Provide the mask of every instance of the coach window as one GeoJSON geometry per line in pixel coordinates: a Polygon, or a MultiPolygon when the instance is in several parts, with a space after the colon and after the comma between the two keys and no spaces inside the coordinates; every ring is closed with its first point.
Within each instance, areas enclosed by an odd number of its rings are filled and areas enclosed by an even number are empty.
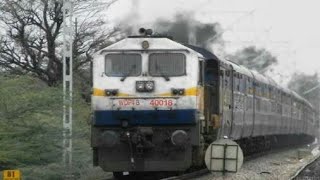
{"type": "Polygon", "coordinates": [[[238,84],[237,88],[240,93],[241,91],[241,82],[240,75],[238,78],[239,82],[238,80],[238,84]]]}
{"type": "Polygon", "coordinates": [[[260,86],[259,88],[259,83],[257,82],[253,82],[253,86],[256,96],[260,96],[261,95],[260,86]]]}
{"type": "Polygon", "coordinates": [[[252,94],[256,94],[257,96],[257,94],[258,88],[257,90],[256,84],[254,80],[252,80],[252,94]]]}
{"type": "Polygon", "coordinates": [[[247,93],[245,92],[246,88],[245,90],[246,86],[246,77],[244,75],[240,74],[240,91],[243,93],[247,93]]]}
{"type": "Polygon", "coordinates": [[[142,64],[141,55],[139,54],[107,54],[105,57],[105,72],[107,76],[121,77],[124,76],[138,76],[141,74],[142,68],[142,64]]]}
{"type": "Polygon", "coordinates": [[[247,94],[253,94],[252,84],[252,80],[250,80],[250,77],[247,77],[247,84],[246,88],[247,90],[247,94]]]}
{"type": "Polygon", "coordinates": [[[267,96],[268,92],[268,88],[266,84],[263,84],[263,97],[267,97],[268,95],[267,96]]]}
{"type": "Polygon", "coordinates": [[[269,86],[269,91],[268,95],[269,99],[275,100],[273,99],[275,99],[273,91],[273,87],[271,86],[269,86]]]}
{"type": "Polygon", "coordinates": [[[239,74],[236,72],[234,72],[234,79],[233,77],[234,81],[234,88],[233,86],[234,90],[234,91],[238,91],[239,92],[240,91],[239,78],[239,74]]]}
{"type": "Polygon", "coordinates": [[[266,85],[264,84],[262,84],[262,97],[265,97],[266,95],[266,85]]]}

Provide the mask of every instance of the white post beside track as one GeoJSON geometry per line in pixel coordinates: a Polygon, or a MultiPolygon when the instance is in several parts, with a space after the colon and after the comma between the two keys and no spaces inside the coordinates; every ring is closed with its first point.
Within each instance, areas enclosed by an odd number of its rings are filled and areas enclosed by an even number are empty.
{"type": "Polygon", "coordinates": [[[63,3],[63,163],[66,169],[66,174],[71,176],[72,160],[72,103],[72,91],[73,87],[72,86],[73,82],[72,75],[72,63],[73,61],[72,56],[73,34],[74,34],[73,29],[72,14],[73,16],[73,5],[71,0],[64,0],[63,3]]]}

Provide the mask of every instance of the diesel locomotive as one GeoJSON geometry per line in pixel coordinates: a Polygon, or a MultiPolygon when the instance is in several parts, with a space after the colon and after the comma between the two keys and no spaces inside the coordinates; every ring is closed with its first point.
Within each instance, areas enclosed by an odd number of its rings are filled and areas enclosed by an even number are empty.
{"type": "Polygon", "coordinates": [[[219,58],[212,53],[202,48],[176,42],[170,38],[162,36],[153,36],[147,33],[140,36],[130,36],[99,51],[95,55],[93,61],[93,85],[92,104],[93,116],[91,130],[92,134],[91,141],[94,164],[106,171],[113,172],[117,178],[123,172],[170,171],[183,171],[193,166],[202,166],[205,151],[208,144],[218,139],[225,138],[235,140],[244,146],[241,147],[252,149],[251,144],[261,147],[261,142],[273,143],[283,138],[291,138],[309,141],[317,135],[318,127],[318,122],[315,111],[309,102],[294,92],[277,84],[273,80],[230,61],[219,58]],[[269,137],[279,137],[275,140],[269,137]]]}

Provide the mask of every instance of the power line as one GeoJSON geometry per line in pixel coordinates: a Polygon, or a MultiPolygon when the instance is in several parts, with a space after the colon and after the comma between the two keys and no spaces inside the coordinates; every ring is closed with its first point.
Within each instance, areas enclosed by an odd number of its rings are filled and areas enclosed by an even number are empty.
{"type": "Polygon", "coordinates": [[[319,88],[320,87],[320,83],[319,85],[317,85],[312,88],[308,90],[303,92],[302,94],[304,95],[309,93],[319,88]]]}
{"type": "Polygon", "coordinates": [[[223,31],[216,34],[212,37],[212,40],[214,40],[219,37],[223,35],[226,31],[231,30],[234,24],[238,23],[239,21],[245,17],[253,15],[254,11],[255,13],[255,8],[254,10],[250,11],[242,16],[238,18],[225,28],[223,31]]]}

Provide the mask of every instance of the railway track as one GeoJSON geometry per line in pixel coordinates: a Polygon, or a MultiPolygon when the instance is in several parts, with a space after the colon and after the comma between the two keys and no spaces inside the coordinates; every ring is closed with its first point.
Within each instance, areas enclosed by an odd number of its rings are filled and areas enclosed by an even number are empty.
{"type": "MultiPolygon", "coordinates": [[[[160,179],[163,180],[184,180],[191,179],[205,175],[210,173],[211,172],[207,169],[202,169],[200,170],[188,173],[183,174],[179,176],[174,176],[166,178],[160,179]]],[[[244,161],[247,161],[252,160],[259,157],[269,154],[277,152],[276,151],[276,150],[272,150],[272,151],[263,152],[259,153],[256,153],[252,155],[245,157],[244,161]]],[[[281,150],[278,150],[277,151],[282,151],[286,149],[282,148],[281,150]]]]}
{"type": "MultiPolygon", "coordinates": [[[[309,161],[304,164],[301,168],[299,168],[295,174],[291,176],[290,180],[294,180],[302,178],[303,179],[317,179],[320,177],[315,177],[315,176],[309,173],[306,173],[306,175],[301,175],[303,172],[304,171],[310,166],[311,166],[318,161],[320,161],[320,154],[319,152],[316,156],[309,161]]],[[[320,169],[320,167],[316,167],[316,169],[314,166],[313,170],[320,169]]],[[[313,151],[316,149],[320,150],[319,149],[319,147],[315,148],[314,147],[313,151]]]]}
{"type": "MultiPolygon", "coordinates": [[[[192,179],[203,176],[210,173],[210,171],[206,169],[202,169],[200,170],[188,173],[183,174],[179,176],[174,176],[166,178],[160,179],[163,180],[183,180],[192,179]]],[[[301,145],[295,145],[297,146],[293,146],[289,147],[289,146],[276,149],[267,151],[264,151],[259,153],[255,153],[244,158],[244,162],[250,161],[258,158],[264,156],[275,153],[284,152],[282,151],[287,151],[287,150],[301,147],[301,145]]],[[[320,156],[319,154],[317,158],[316,158],[311,162],[310,162],[301,168],[291,179],[293,179],[306,167],[316,160],[320,156]]]]}
{"type": "MultiPolygon", "coordinates": [[[[144,179],[148,180],[148,179],[152,180],[156,179],[167,180],[181,180],[194,179],[198,177],[204,176],[210,173],[210,171],[206,169],[201,169],[196,171],[185,173],[180,175],[176,175],[168,177],[162,176],[162,178],[156,178],[154,175],[153,177],[149,175],[145,176],[143,176],[143,175],[135,179],[144,179]]],[[[244,160],[246,162],[256,159],[260,157],[275,153],[279,153],[283,151],[286,151],[290,149],[295,149],[301,147],[301,145],[299,146],[288,147],[284,147],[277,149],[271,150],[253,154],[249,156],[246,156],[244,160]]],[[[320,157],[320,154],[319,154],[312,159],[312,160],[307,162],[290,178],[292,180],[296,178],[307,166],[311,164],[320,157]]],[[[112,176],[111,178],[103,179],[106,180],[115,180],[112,176]]]]}
{"type": "Polygon", "coordinates": [[[198,177],[209,173],[209,170],[207,169],[203,169],[189,173],[184,174],[179,176],[175,176],[161,179],[162,180],[185,180],[198,177]]]}

